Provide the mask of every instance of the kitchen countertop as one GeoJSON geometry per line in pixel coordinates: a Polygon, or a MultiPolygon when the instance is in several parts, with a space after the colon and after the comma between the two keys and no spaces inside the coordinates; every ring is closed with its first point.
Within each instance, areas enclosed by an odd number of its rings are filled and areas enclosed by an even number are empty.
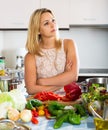
{"type": "MultiPolygon", "coordinates": [[[[63,125],[58,129],[57,130],[95,130],[94,122],[93,121],[93,117],[88,117],[87,119],[83,120],[82,121],[80,125],[72,125],[68,123],[63,123],[63,125]]],[[[31,122],[29,123],[26,124],[31,127],[31,130],[56,130],[56,129],[53,128],[54,120],[55,119],[48,120],[44,117],[38,117],[39,123],[40,124],[35,125],[37,124],[32,124],[31,122]]]]}
{"type": "Polygon", "coordinates": [[[108,69],[80,69],[79,72],[79,76],[97,76],[108,77],[108,69]]]}

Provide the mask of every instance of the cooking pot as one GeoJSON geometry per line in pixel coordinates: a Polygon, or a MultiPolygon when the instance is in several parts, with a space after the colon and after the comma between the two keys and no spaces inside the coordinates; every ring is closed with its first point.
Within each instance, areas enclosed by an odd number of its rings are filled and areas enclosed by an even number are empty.
{"type": "Polygon", "coordinates": [[[101,85],[107,89],[108,87],[108,78],[100,77],[96,77],[98,78],[88,78],[87,77],[86,82],[90,84],[95,83],[97,83],[101,85]]]}
{"type": "Polygon", "coordinates": [[[104,87],[105,87],[108,93],[108,78],[102,77],[96,77],[94,78],[88,78],[84,80],[86,81],[81,82],[80,85],[82,89],[83,92],[88,92],[88,87],[92,85],[91,84],[95,83],[94,84],[96,83],[99,84],[104,87]]]}

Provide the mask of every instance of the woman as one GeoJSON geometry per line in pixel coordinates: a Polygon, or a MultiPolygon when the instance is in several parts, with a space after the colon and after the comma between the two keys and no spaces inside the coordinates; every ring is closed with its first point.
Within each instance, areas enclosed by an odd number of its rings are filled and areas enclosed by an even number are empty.
{"type": "Polygon", "coordinates": [[[29,26],[28,31],[28,36],[26,46],[28,52],[25,57],[25,64],[24,62],[25,68],[25,83],[27,90],[29,94],[35,94],[42,91],[53,91],[53,92],[61,89],[65,85],[77,80],[78,78],[79,66],[78,61],[78,57],[74,41],[70,39],[60,39],[58,35],[58,29],[56,21],[54,15],[51,10],[45,8],[41,8],[34,11],[31,17],[29,26]]]}

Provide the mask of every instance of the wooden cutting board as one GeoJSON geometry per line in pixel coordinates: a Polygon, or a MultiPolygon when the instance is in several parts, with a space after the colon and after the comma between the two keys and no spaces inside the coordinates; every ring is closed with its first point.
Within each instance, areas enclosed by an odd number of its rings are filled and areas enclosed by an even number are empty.
{"type": "MultiPolygon", "coordinates": [[[[58,100],[60,101],[55,100],[58,102],[65,105],[72,105],[82,103],[82,99],[81,98],[74,101],[64,101],[58,100]]],[[[51,102],[53,100],[46,100],[48,101],[43,101],[43,104],[47,104],[51,102]]],[[[27,97],[27,100],[33,99],[34,95],[30,95],[32,96],[27,97]]]]}

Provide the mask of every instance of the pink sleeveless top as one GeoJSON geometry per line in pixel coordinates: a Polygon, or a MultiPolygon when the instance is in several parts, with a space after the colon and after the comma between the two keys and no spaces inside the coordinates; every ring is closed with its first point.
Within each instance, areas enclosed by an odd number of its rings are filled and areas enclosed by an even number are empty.
{"type": "Polygon", "coordinates": [[[42,57],[38,56],[36,56],[36,61],[37,73],[37,77],[40,78],[45,78],[55,76],[63,72],[64,72],[66,60],[66,55],[64,49],[64,44],[62,41],[62,44],[61,49],[57,50],[55,48],[49,49],[42,49],[43,55],[42,57]]]}

